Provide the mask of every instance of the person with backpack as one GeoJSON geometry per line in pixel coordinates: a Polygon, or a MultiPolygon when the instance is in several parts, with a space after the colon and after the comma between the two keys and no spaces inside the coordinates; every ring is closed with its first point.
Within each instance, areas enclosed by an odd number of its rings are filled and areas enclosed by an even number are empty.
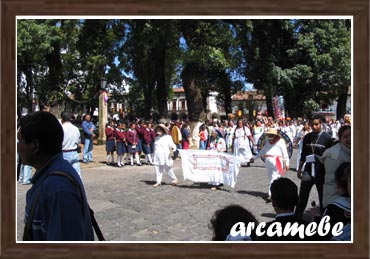
{"type": "Polygon", "coordinates": [[[89,208],[83,184],[77,172],[69,162],[63,159],[62,149],[62,145],[64,133],[61,125],[55,116],[48,112],[42,111],[38,111],[27,115],[21,119],[19,129],[17,135],[18,140],[17,149],[24,164],[34,167],[37,170],[31,180],[32,185],[31,189],[27,192],[25,214],[25,227],[23,241],[94,241],[94,236],[93,227],[89,208]]]}

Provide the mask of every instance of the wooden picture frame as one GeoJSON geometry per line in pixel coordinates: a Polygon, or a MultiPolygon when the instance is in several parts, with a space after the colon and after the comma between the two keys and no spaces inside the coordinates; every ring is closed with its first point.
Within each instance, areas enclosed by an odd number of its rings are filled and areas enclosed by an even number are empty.
{"type": "Polygon", "coordinates": [[[141,1],[137,0],[92,0],[88,1],[78,0],[71,1],[63,0],[2,0],[1,5],[1,158],[1,181],[0,185],[1,201],[1,238],[0,249],[1,257],[18,258],[33,257],[44,258],[55,257],[88,258],[92,257],[121,258],[185,257],[192,258],[224,258],[230,256],[236,258],[368,258],[369,254],[369,141],[368,133],[369,127],[369,0],[315,0],[297,1],[255,0],[251,1],[237,0],[222,1],[216,0],[141,1]],[[231,244],[171,243],[127,243],[123,244],[101,243],[91,244],[75,243],[43,244],[38,243],[32,244],[16,243],[16,198],[16,183],[15,179],[16,165],[15,145],[16,127],[16,17],[21,15],[159,15],[213,15],[221,15],[353,15],[354,32],[353,45],[353,74],[354,78],[353,93],[353,124],[354,170],[353,175],[354,209],[353,244],[333,243],[311,244],[287,243],[266,244],[256,243],[231,244]]]}

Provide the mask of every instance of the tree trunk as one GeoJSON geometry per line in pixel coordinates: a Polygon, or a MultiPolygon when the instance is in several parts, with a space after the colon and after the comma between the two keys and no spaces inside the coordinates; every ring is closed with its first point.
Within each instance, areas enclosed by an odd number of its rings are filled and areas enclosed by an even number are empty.
{"type": "Polygon", "coordinates": [[[226,115],[229,115],[227,114],[232,113],[232,104],[231,95],[231,91],[230,87],[226,87],[225,90],[224,95],[225,99],[223,100],[224,104],[224,107],[226,115]]]}
{"type": "Polygon", "coordinates": [[[163,65],[162,69],[160,69],[159,74],[159,78],[157,82],[157,97],[156,95],[157,101],[157,109],[159,116],[160,119],[167,119],[169,118],[168,114],[167,99],[168,91],[165,80],[164,66],[164,62],[163,65]]]}
{"type": "Polygon", "coordinates": [[[189,119],[190,122],[199,122],[201,116],[203,112],[204,114],[203,106],[201,90],[200,88],[196,86],[195,79],[197,77],[193,76],[196,75],[197,71],[193,68],[192,64],[187,64],[182,72],[182,75],[181,75],[185,92],[187,102],[189,119]]]}
{"type": "Polygon", "coordinates": [[[339,119],[343,118],[346,113],[347,96],[347,93],[345,93],[340,95],[337,101],[337,109],[336,113],[337,119],[339,119]]]}
{"type": "Polygon", "coordinates": [[[150,111],[152,107],[153,95],[153,87],[154,83],[148,83],[150,84],[146,84],[143,86],[144,100],[144,117],[145,119],[149,119],[150,115],[150,111]]]}
{"type": "Polygon", "coordinates": [[[274,118],[274,114],[273,109],[272,98],[271,87],[269,86],[267,87],[266,87],[265,91],[266,103],[268,114],[268,116],[270,116],[274,118]]]}
{"type": "MultiPolygon", "coordinates": [[[[26,95],[28,111],[29,113],[33,111],[32,109],[33,105],[32,100],[33,102],[33,94],[34,88],[33,84],[32,67],[31,65],[26,65],[27,67],[25,71],[27,85],[26,88],[26,95]]],[[[27,64],[29,63],[28,59],[27,61],[26,60],[27,64]]]]}

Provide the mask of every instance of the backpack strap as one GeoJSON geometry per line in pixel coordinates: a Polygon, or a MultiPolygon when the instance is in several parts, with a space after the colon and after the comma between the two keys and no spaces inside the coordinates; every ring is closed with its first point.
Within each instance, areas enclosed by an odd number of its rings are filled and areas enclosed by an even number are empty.
{"type": "Polygon", "coordinates": [[[23,241],[31,241],[33,240],[33,236],[32,225],[34,217],[35,212],[36,204],[38,204],[39,197],[41,192],[41,185],[39,189],[38,189],[34,199],[31,206],[29,215],[27,219],[27,221],[24,227],[23,237],[23,241]]]}

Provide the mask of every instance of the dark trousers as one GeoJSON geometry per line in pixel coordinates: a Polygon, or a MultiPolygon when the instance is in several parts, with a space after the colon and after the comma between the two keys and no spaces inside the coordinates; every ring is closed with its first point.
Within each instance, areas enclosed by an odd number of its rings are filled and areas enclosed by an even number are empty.
{"type": "Polygon", "coordinates": [[[312,180],[306,181],[301,180],[300,188],[299,193],[299,199],[298,204],[296,208],[296,213],[297,217],[302,218],[303,215],[307,205],[311,189],[312,189],[313,185],[316,185],[316,187],[318,194],[319,199],[319,203],[321,214],[323,213],[323,207],[322,203],[323,197],[323,189],[325,178],[325,173],[321,171],[316,173],[316,177],[311,177],[311,179],[312,180]]]}
{"type": "Polygon", "coordinates": [[[175,144],[177,149],[174,153],[173,160],[177,159],[177,158],[179,154],[178,148],[179,149],[181,149],[181,144],[175,144]]]}

